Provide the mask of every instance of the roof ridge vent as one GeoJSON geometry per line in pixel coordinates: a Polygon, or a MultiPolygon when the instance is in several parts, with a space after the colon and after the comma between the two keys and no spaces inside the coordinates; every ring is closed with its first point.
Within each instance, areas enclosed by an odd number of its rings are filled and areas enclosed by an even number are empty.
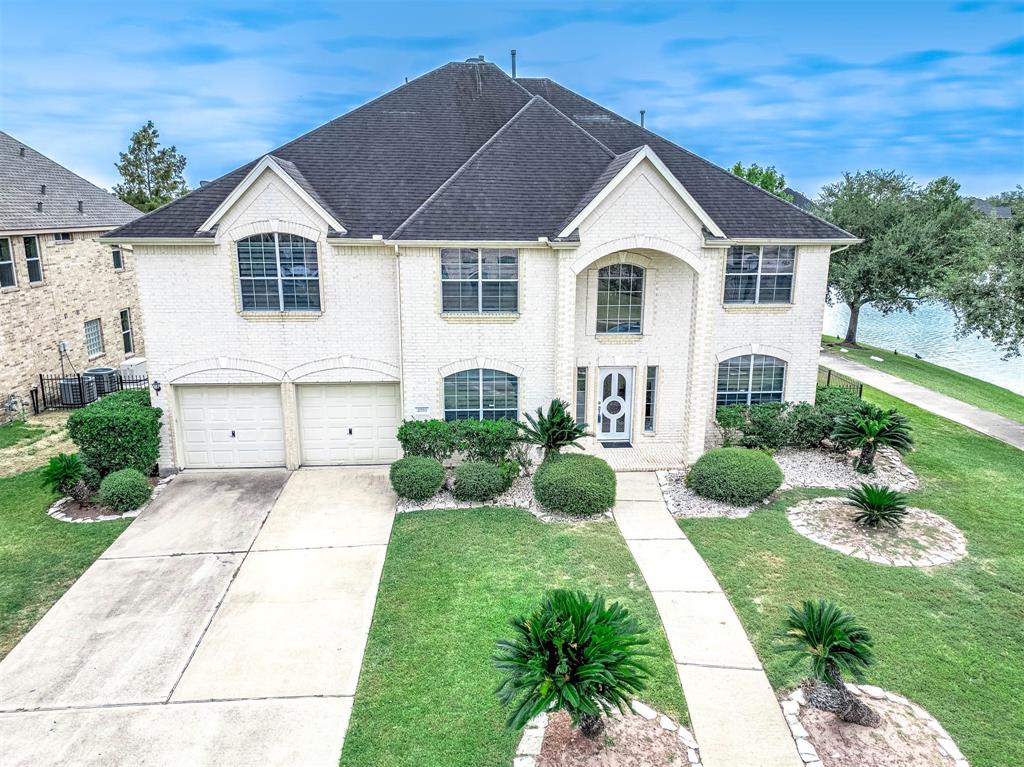
{"type": "Polygon", "coordinates": [[[78,203],[77,208],[78,206],[78,212],[80,213],[84,212],[83,200],[79,200],[78,203]]]}

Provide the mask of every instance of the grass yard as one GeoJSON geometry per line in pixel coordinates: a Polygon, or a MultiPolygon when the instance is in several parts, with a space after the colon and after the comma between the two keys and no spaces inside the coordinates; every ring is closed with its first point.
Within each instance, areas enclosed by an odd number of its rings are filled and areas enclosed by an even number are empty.
{"type": "Polygon", "coordinates": [[[32,441],[42,436],[46,431],[44,427],[32,425],[22,421],[14,421],[0,427],[0,449],[8,448],[23,443],[32,441]]]}
{"type": "Polygon", "coordinates": [[[907,696],[927,708],[948,729],[974,767],[998,767],[1024,763],[1024,707],[1020,703],[1024,681],[1024,453],[866,387],[864,397],[885,407],[895,406],[911,418],[918,449],[906,459],[922,480],[922,488],[911,495],[912,505],[930,509],[948,518],[966,534],[969,557],[957,564],[922,570],[877,565],[834,552],[799,536],[789,525],[783,509],[813,492],[791,492],[767,508],[741,520],[685,520],[680,525],[715,572],[737,610],[776,688],[793,687],[804,674],[776,650],[773,640],[787,606],[821,596],[833,598],[849,609],[874,634],[877,662],[868,675],[870,682],[907,696]]]}
{"type": "MultiPolygon", "coordinates": [[[[848,348],[848,352],[840,356],[888,373],[978,407],[1024,423],[1024,397],[1007,389],[932,363],[902,354],[895,356],[893,352],[860,343],[861,348],[848,348]],[[883,363],[869,359],[872,355],[883,358],[883,363]]],[[[822,337],[824,343],[838,343],[840,339],[827,335],[822,337]]]]}
{"type": "Polygon", "coordinates": [[[396,519],[341,764],[353,767],[411,766],[420,767],[508,767],[520,734],[504,729],[506,713],[493,693],[499,679],[490,662],[496,638],[510,635],[508,618],[532,610],[546,589],[558,587],[597,591],[623,603],[650,630],[652,678],[643,699],[675,717],[685,716],[685,704],[656,608],[643,580],[613,521],[601,520],[578,525],[544,524],[523,510],[485,508],[400,514],[396,519]]]}
{"type": "Polygon", "coordinates": [[[128,525],[131,520],[84,524],[71,524],[54,520],[46,515],[46,510],[56,497],[42,487],[39,469],[0,479],[0,660],[4,657],[21,638],[128,525]]]}

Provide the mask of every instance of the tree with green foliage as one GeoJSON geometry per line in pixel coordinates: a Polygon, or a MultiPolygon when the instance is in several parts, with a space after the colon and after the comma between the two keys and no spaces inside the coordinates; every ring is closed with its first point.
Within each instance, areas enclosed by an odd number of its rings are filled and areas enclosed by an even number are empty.
{"type": "Polygon", "coordinates": [[[114,164],[124,181],[114,187],[115,194],[123,201],[145,212],[153,210],[189,192],[183,173],[187,160],[173,147],[160,147],[158,131],[150,120],[132,135],[128,151],[120,153],[120,162],[114,164]]]}
{"type": "Polygon", "coordinates": [[[757,186],[788,202],[793,202],[793,196],[785,191],[786,187],[785,177],[773,166],[762,167],[755,163],[745,167],[741,162],[737,162],[730,170],[733,174],[743,178],[757,186]]]}

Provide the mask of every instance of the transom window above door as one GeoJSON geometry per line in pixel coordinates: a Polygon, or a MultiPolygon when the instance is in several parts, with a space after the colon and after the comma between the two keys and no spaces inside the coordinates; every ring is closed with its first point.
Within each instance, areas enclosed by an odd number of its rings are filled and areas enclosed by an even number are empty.
{"type": "Polygon", "coordinates": [[[503,418],[516,420],[518,416],[518,379],[515,375],[497,370],[480,368],[462,371],[446,376],[443,381],[444,389],[444,417],[446,421],[471,419],[484,420],[497,420],[503,418]]]}
{"type": "Polygon", "coordinates": [[[716,404],[720,406],[737,404],[748,405],[772,402],[782,402],[784,394],[786,375],[786,362],[773,356],[753,354],[733,357],[719,363],[716,404]]]}
{"type": "Polygon", "coordinates": [[[603,267],[598,272],[597,309],[597,320],[596,333],[601,334],[640,334],[642,327],[644,281],[645,271],[641,266],[625,263],[619,263],[603,267]]]}
{"type": "Polygon", "coordinates": [[[236,246],[240,284],[241,306],[244,311],[301,312],[318,312],[321,307],[318,258],[316,242],[295,235],[278,233],[264,233],[237,241],[236,246]]]}
{"type": "Polygon", "coordinates": [[[441,253],[441,272],[442,312],[479,314],[490,313],[516,313],[518,309],[518,250],[510,248],[442,248],[441,253]]]}
{"type": "Polygon", "coordinates": [[[730,248],[727,256],[724,295],[724,304],[791,304],[795,261],[795,246],[735,246],[730,248]]]}

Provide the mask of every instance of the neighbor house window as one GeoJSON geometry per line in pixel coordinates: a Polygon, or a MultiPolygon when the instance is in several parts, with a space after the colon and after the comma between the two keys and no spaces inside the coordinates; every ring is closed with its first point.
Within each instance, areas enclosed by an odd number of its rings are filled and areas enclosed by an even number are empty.
{"type": "Polygon", "coordinates": [[[734,303],[763,304],[791,303],[795,260],[795,246],[735,246],[730,248],[727,258],[724,295],[724,302],[730,304],[734,303]]]}
{"type": "Polygon", "coordinates": [[[72,234],[68,232],[58,232],[53,235],[54,241],[58,243],[62,243],[71,242],[73,239],[72,234]]]}
{"type": "Polygon", "coordinates": [[[93,319],[85,322],[84,328],[86,352],[89,357],[97,356],[103,353],[104,350],[101,323],[101,319],[93,319]]]}
{"type": "Polygon", "coordinates": [[[614,333],[637,334],[641,333],[644,279],[644,268],[632,264],[618,263],[601,268],[598,273],[597,314],[597,333],[614,333]]]}
{"type": "Polygon", "coordinates": [[[648,366],[646,376],[644,415],[644,432],[655,432],[656,401],[658,370],[658,366],[648,366]]]}
{"type": "Polygon", "coordinates": [[[472,369],[455,373],[444,378],[444,416],[447,421],[472,419],[485,420],[495,420],[503,418],[514,420],[518,418],[518,379],[515,375],[492,369],[472,369]]]}
{"type": "Polygon", "coordinates": [[[124,352],[129,355],[134,352],[134,348],[130,310],[127,308],[120,311],[120,321],[124,352]]]}
{"type": "Polygon", "coordinates": [[[577,424],[584,424],[586,420],[587,382],[588,372],[587,367],[578,367],[576,379],[576,401],[575,403],[576,411],[575,415],[577,424]]]}
{"type": "Polygon", "coordinates": [[[518,250],[508,248],[444,248],[441,252],[442,311],[446,313],[514,313],[518,311],[518,250]]]}
{"type": "Polygon", "coordinates": [[[17,283],[11,245],[11,241],[6,238],[0,238],[0,288],[16,287],[17,283]]]}
{"type": "Polygon", "coordinates": [[[307,312],[320,310],[321,306],[316,242],[295,235],[278,233],[266,233],[239,240],[236,244],[240,283],[241,303],[243,311],[307,312]]]}
{"type": "Polygon", "coordinates": [[[743,404],[747,405],[770,402],[782,402],[784,393],[786,373],[786,363],[782,360],[771,356],[754,354],[734,357],[721,362],[718,369],[717,396],[716,405],[743,404]]]}
{"type": "Polygon", "coordinates": [[[124,268],[123,254],[121,249],[117,247],[112,247],[112,256],[113,266],[115,270],[123,270],[124,268]]]}
{"type": "Polygon", "coordinates": [[[26,264],[30,283],[41,283],[43,280],[43,273],[37,238],[33,236],[27,236],[23,238],[26,260],[26,264]]]}

